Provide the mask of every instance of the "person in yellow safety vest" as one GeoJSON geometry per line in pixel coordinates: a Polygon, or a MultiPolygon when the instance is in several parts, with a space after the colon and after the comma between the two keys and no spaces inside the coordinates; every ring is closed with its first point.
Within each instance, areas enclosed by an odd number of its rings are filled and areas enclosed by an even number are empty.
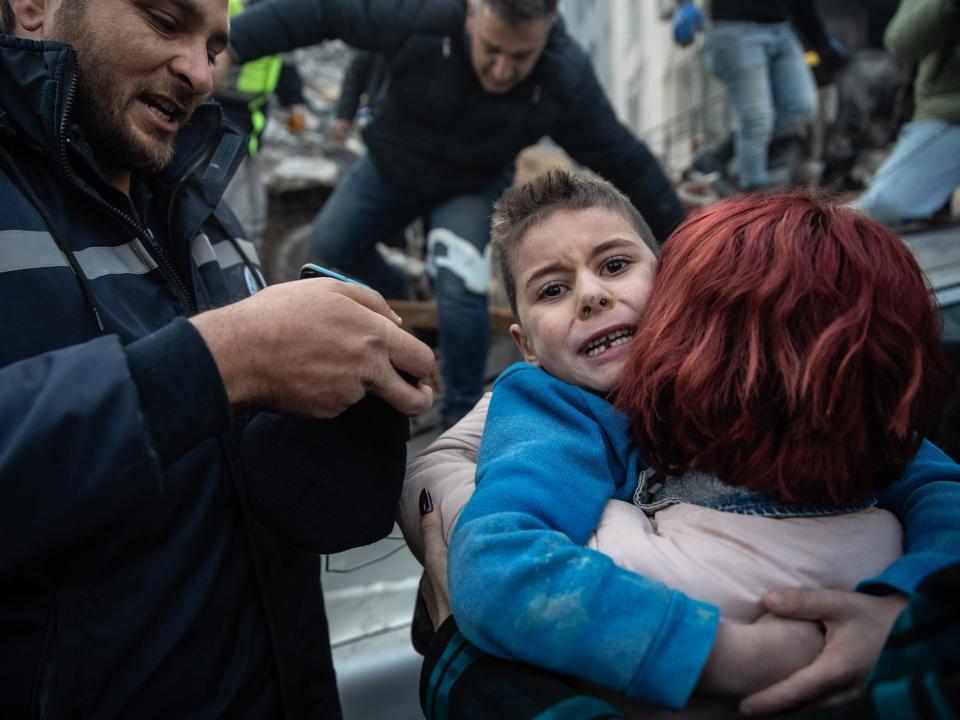
{"type": "MultiPolygon", "coordinates": [[[[266,108],[275,91],[284,105],[292,107],[304,104],[301,81],[293,64],[285,63],[282,55],[277,54],[232,67],[214,98],[223,106],[226,119],[249,135],[247,156],[224,193],[224,199],[238,217],[261,254],[263,237],[267,222],[268,197],[263,183],[259,155],[261,136],[266,124],[266,108]]],[[[244,11],[245,0],[229,0],[229,12],[232,16],[244,11]]],[[[302,114],[291,109],[290,132],[297,132],[292,120],[303,118],[302,114]]]]}
{"type": "MultiPolygon", "coordinates": [[[[232,68],[225,84],[218,90],[217,99],[222,102],[227,99],[243,101],[249,113],[250,135],[248,150],[249,156],[255,156],[259,149],[259,137],[266,123],[266,119],[263,109],[273,94],[278,82],[284,59],[279,54],[261,58],[232,68]]],[[[229,0],[228,8],[231,16],[239,14],[245,9],[245,0],[229,0]]]]}

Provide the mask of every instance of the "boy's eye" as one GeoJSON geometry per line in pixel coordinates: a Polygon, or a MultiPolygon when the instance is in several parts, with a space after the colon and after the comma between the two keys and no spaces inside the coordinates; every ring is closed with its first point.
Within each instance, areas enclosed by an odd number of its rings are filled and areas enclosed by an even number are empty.
{"type": "Polygon", "coordinates": [[[616,258],[612,258],[606,261],[604,265],[604,269],[607,273],[614,274],[621,272],[631,263],[625,258],[620,257],[616,258]]]}
{"type": "Polygon", "coordinates": [[[538,299],[547,298],[554,298],[558,297],[564,293],[564,286],[558,283],[553,283],[543,287],[540,291],[537,296],[538,299]]]}

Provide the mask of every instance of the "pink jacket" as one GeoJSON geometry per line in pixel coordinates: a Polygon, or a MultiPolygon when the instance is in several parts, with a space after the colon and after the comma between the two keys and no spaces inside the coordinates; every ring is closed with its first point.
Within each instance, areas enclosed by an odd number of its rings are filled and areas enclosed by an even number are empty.
{"type": "MultiPolygon", "coordinates": [[[[685,503],[671,505],[650,517],[631,503],[610,500],[588,545],[608,555],[620,566],[669,585],[697,599],[716,604],[725,619],[749,623],[762,613],[761,597],[771,589],[806,588],[852,589],[861,579],[878,575],[902,553],[902,527],[889,511],[874,508],[838,516],[799,518],[774,518],[728,513],[685,503]]],[[[462,421],[453,427],[409,463],[397,519],[413,553],[422,560],[418,502],[421,489],[427,488],[442,514],[445,540],[448,544],[457,520],[475,486],[475,466],[490,396],[489,392],[462,421]]]]}

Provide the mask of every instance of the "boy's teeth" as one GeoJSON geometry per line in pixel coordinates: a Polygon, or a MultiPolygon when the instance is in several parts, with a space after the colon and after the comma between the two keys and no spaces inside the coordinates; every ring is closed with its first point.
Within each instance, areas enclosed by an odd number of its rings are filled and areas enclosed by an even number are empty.
{"type": "Polygon", "coordinates": [[[634,332],[627,330],[620,330],[597,339],[587,348],[586,353],[587,357],[594,357],[604,351],[612,347],[621,345],[629,341],[634,332]]]}

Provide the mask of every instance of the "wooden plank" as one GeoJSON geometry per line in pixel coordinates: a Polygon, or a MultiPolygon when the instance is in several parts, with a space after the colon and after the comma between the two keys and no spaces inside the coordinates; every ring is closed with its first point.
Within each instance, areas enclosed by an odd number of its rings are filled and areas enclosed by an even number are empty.
{"type": "MultiPolygon", "coordinates": [[[[403,320],[405,327],[423,329],[436,330],[438,325],[435,301],[426,301],[395,299],[391,299],[387,301],[392,309],[400,315],[403,320]]],[[[489,307],[491,333],[508,333],[510,325],[514,322],[512,313],[509,308],[497,306],[489,307]]]]}

